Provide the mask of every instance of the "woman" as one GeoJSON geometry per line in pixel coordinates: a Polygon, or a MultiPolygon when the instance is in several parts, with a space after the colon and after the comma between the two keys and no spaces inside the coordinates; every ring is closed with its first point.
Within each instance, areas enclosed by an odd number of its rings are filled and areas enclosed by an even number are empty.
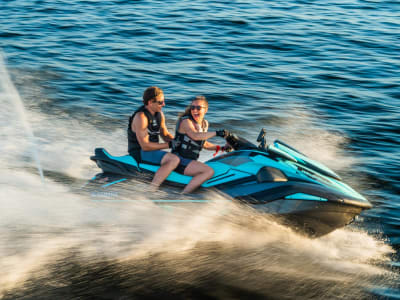
{"type": "Polygon", "coordinates": [[[172,152],[181,158],[180,169],[184,168],[183,175],[193,176],[192,180],[187,184],[182,193],[191,193],[204,182],[212,177],[215,171],[212,168],[201,162],[197,161],[201,150],[204,148],[208,150],[218,150],[222,147],[213,144],[207,141],[206,140],[215,136],[226,137],[229,133],[225,130],[220,130],[211,132],[207,132],[208,128],[208,122],[204,118],[205,115],[208,109],[208,102],[204,96],[197,96],[190,105],[180,117],[177,123],[175,138],[173,143],[172,152]]]}

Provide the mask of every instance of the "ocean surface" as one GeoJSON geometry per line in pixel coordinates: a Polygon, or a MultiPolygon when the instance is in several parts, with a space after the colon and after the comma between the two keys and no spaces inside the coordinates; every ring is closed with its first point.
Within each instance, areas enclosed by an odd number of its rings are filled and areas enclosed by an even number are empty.
{"type": "MultiPolygon", "coordinates": [[[[379,0],[306,1],[302,0],[243,1],[39,0],[1,0],[0,5],[0,151],[0,299],[15,299],[216,299],[400,299],[400,1],[379,0]],[[267,142],[280,139],[333,169],[374,205],[351,225],[318,239],[303,237],[276,223],[267,216],[237,205],[218,195],[206,195],[214,201],[201,207],[169,209],[155,205],[150,199],[162,199],[168,191],[151,194],[143,184],[130,183],[131,196],[123,202],[109,202],[76,191],[100,170],[89,159],[95,147],[105,147],[113,155],[123,155],[127,152],[126,129],[128,117],[140,105],[143,90],[154,84],[165,91],[167,127],[173,133],[177,116],[195,95],[205,95],[211,103],[207,115],[211,130],[223,128],[254,141],[262,127],[267,129],[267,142]]],[[[212,157],[212,152],[203,151],[202,162],[212,157]]]]}

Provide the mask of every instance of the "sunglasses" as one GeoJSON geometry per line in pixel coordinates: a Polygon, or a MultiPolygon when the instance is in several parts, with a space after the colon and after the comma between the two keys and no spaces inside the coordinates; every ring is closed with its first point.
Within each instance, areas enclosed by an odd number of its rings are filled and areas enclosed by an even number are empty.
{"type": "Polygon", "coordinates": [[[204,108],[204,106],[200,106],[192,105],[190,107],[191,110],[202,110],[200,109],[204,108]]]}
{"type": "Polygon", "coordinates": [[[156,103],[159,105],[162,105],[166,102],[162,101],[153,100],[153,101],[151,102],[156,103]]]}

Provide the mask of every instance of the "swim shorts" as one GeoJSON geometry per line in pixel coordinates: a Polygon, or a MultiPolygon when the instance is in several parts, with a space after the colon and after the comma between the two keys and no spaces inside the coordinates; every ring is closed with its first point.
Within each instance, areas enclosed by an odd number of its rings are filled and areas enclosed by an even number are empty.
{"type": "MultiPolygon", "coordinates": [[[[148,151],[146,151],[140,150],[141,162],[144,163],[155,165],[161,165],[162,157],[163,159],[164,155],[168,153],[168,152],[160,150],[148,151]]],[[[178,155],[179,159],[180,157],[180,162],[176,169],[173,171],[175,171],[179,173],[183,175],[186,168],[192,160],[190,159],[185,158],[178,155]]]]}
{"type": "Polygon", "coordinates": [[[178,155],[179,159],[180,157],[180,162],[176,169],[174,170],[177,172],[181,174],[184,174],[184,172],[186,168],[192,160],[190,159],[185,158],[178,155]]]}
{"type": "Polygon", "coordinates": [[[141,160],[141,162],[150,164],[155,165],[160,165],[163,157],[164,157],[164,155],[168,153],[168,152],[160,150],[148,151],[146,151],[140,150],[141,160]]]}

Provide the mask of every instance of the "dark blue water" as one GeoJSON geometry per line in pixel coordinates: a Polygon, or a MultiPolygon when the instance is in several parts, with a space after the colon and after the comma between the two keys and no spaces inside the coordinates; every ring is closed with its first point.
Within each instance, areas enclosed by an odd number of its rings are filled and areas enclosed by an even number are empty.
{"type": "MultiPolygon", "coordinates": [[[[1,264],[6,269],[0,294],[6,298],[131,298],[173,296],[177,298],[343,298],[347,299],[388,297],[399,298],[398,279],[400,240],[400,76],[400,2],[394,1],[176,1],[3,0],[0,4],[0,46],[6,59],[6,67],[24,103],[28,121],[37,138],[35,146],[27,140],[20,119],[21,115],[13,109],[14,97],[2,88],[0,184],[3,210],[2,255],[1,264]],[[210,107],[207,117],[212,128],[225,128],[254,140],[262,126],[267,129],[269,142],[278,137],[328,165],[373,203],[374,208],[364,213],[354,226],[317,242],[292,235],[285,239],[286,230],[274,228],[281,234],[249,249],[243,237],[250,232],[235,231],[236,221],[218,220],[229,233],[212,238],[207,234],[214,232],[213,219],[208,213],[205,237],[193,242],[194,234],[174,230],[159,233],[157,241],[181,246],[180,240],[192,241],[190,246],[162,252],[153,242],[146,243],[146,250],[135,250],[137,243],[151,236],[157,219],[145,208],[146,222],[125,221],[118,225],[137,233],[118,239],[118,247],[109,239],[100,243],[99,239],[109,235],[110,216],[120,220],[142,220],[142,214],[127,217],[118,208],[112,213],[101,207],[97,216],[68,191],[68,186],[90,178],[97,170],[88,158],[94,147],[105,146],[116,154],[126,152],[125,128],[128,116],[140,105],[142,92],[150,85],[157,85],[165,91],[167,126],[173,131],[177,113],[183,110],[193,95],[203,94],[209,99],[210,107]],[[30,153],[37,146],[48,182],[44,191],[30,153]],[[111,257],[96,248],[99,242],[101,249],[113,248],[111,257]],[[84,247],[86,236],[90,236],[90,251],[84,247]],[[134,227],[139,224],[148,229],[135,231],[134,227]],[[163,239],[167,236],[176,235],[176,239],[163,239]],[[240,246],[231,240],[241,240],[240,246]]],[[[254,246],[263,237],[256,235],[252,240],[254,246]]],[[[273,226],[260,217],[257,222],[273,226]]],[[[242,211],[239,220],[248,216],[242,211]]]]}

